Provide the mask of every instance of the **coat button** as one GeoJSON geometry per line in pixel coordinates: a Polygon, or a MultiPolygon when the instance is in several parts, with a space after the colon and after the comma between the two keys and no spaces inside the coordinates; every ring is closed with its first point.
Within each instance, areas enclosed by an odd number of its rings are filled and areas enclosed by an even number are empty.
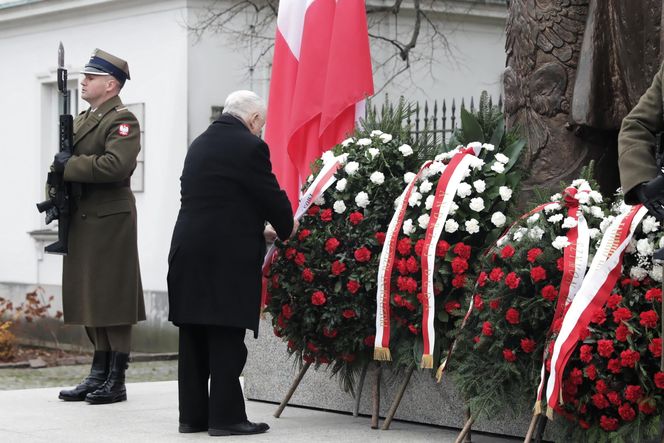
{"type": "Polygon", "coordinates": [[[81,213],[81,219],[85,219],[87,218],[87,214],[83,213],[82,215],[81,213]]]}

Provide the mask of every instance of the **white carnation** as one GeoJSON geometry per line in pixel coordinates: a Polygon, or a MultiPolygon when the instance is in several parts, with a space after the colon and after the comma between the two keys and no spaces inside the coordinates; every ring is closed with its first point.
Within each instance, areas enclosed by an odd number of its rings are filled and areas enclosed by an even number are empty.
{"type": "Polygon", "coordinates": [[[472,198],[469,205],[470,209],[476,212],[480,212],[481,211],[485,208],[484,201],[481,197],[474,197],[476,198],[472,198]]]}
{"type": "Polygon", "coordinates": [[[495,147],[493,144],[488,143],[484,143],[482,146],[485,150],[490,151],[494,151],[495,147]]]}
{"type": "Polygon", "coordinates": [[[578,222],[577,221],[574,217],[566,217],[563,222],[562,227],[563,228],[572,228],[576,226],[577,226],[578,222]]]}
{"type": "Polygon", "coordinates": [[[480,228],[478,220],[477,220],[473,218],[465,222],[465,230],[470,234],[474,234],[479,232],[480,228]]]}
{"type": "Polygon", "coordinates": [[[349,154],[347,153],[345,153],[338,156],[339,162],[341,165],[345,165],[348,159],[349,154]]]}
{"type": "Polygon", "coordinates": [[[355,141],[354,138],[348,138],[342,142],[341,143],[342,146],[345,147],[346,147],[355,141]]]}
{"type": "Polygon", "coordinates": [[[363,191],[361,191],[356,195],[355,200],[356,203],[358,207],[365,208],[369,205],[370,201],[367,193],[363,191]]]}
{"type": "Polygon", "coordinates": [[[321,159],[325,165],[329,163],[335,159],[335,156],[333,152],[329,150],[327,151],[326,151],[322,154],[321,159]]]}
{"type": "Polygon", "coordinates": [[[660,248],[660,249],[664,247],[664,236],[662,237],[661,237],[659,241],[658,248],[660,248]]]}
{"type": "Polygon", "coordinates": [[[641,225],[642,227],[643,233],[648,234],[652,232],[656,232],[659,228],[660,224],[655,217],[651,216],[646,216],[643,220],[641,225]]]}
{"type": "Polygon", "coordinates": [[[528,229],[521,227],[516,230],[516,231],[513,235],[513,237],[514,241],[518,242],[521,241],[521,240],[528,231],[528,229]]]}
{"type": "Polygon", "coordinates": [[[548,213],[561,209],[561,208],[560,204],[556,203],[555,203],[545,206],[544,209],[545,213],[548,213]]]}
{"type": "Polygon", "coordinates": [[[324,205],[325,203],[325,199],[323,194],[319,195],[314,201],[314,204],[320,206],[324,205]]]}
{"type": "Polygon", "coordinates": [[[459,208],[459,207],[456,203],[452,202],[451,202],[449,211],[449,215],[453,215],[456,214],[456,213],[459,208]]]}
{"type": "Polygon", "coordinates": [[[404,174],[404,182],[407,184],[411,182],[416,176],[416,174],[411,172],[408,172],[404,174]]]}
{"type": "Polygon", "coordinates": [[[341,214],[345,212],[346,211],[346,207],[345,203],[341,200],[336,200],[333,206],[334,211],[339,214],[341,214]]]}
{"type": "Polygon", "coordinates": [[[371,137],[376,137],[381,135],[384,134],[381,130],[373,130],[370,134],[371,137]]]}
{"type": "Polygon", "coordinates": [[[309,175],[311,176],[308,176],[307,181],[307,183],[309,183],[313,182],[314,178],[313,175],[309,175]]]}
{"type": "Polygon", "coordinates": [[[485,164],[484,160],[481,159],[473,156],[470,161],[470,167],[475,170],[478,170],[482,168],[485,164]]]}
{"type": "Polygon", "coordinates": [[[553,242],[551,243],[553,247],[559,250],[561,250],[565,247],[571,244],[566,236],[557,236],[553,242]]]}
{"type": "Polygon", "coordinates": [[[425,203],[425,207],[428,211],[429,210],[433,207],[433,204],[435,197],[434,195],[429,195],[426,199],[425,203]]]}
{"type": "Polygon", "coordinates": [[[600,218],[600,219],[604,217],[604,212],[601,207],[596,206],[592,206],[591,208],[590,206],[590,212],[592,216],[596,218],[600,218]]]}
{"type": "Polygon", "coordinates": [[[495,160],[503,164],[505,164],[509,162],[509,158],[503,154],[501,153],[496,153],[495,156],[495,160]]]}
{"type": "Polygon", "coordinates": [[[417,218],[418,224],[422,229],[426,229],[428,225],[430,218],[428,214],[424,214],[417,218]]]}
{"type": "Polygon", "coordinates": [[[372,144],[371,139],[366,138],[362,138],[358,140],[357,139],[356,145],[361,146],[368,146],[372,144]]]}
{"type": "Polygon", "coordinates": [[[553,194],[550,198],[551,201],[553,202],[561,200],[562,196],[560,193],[555,193],[557,194],[553,194]]]}
{"type": "Polygon", "coordinates": [[[457,190],[457,195],[461,198],[465,198],[472,194],[472,189],[471,185],[465,182],[462,182],[458,185],[457,190]]]}
{"type": "Polygon", "coordinates": [[[590,198],[596,203],[601,203],[603,200],[602,194],[597,191],[590,191],[589,194],[590,198]]]}
{"type": "Polygon", "coordinates": [[[425,180],[420,184],[419,188],[420,192],[425,193],[427,193],[431,191],[433,185],[432,184],[432,183],[427,180],[425,180]]]}
{"type": "Polygon", "coordinates": [[[563,216],[563,215],[559,213],[549,217],[547,220],[551,223],[556,223],[562,221],[564,217],[563,216]]]}
{"type": "Polygon", "coordinates": [[[642,268],[637,266],[633,266],[630,270],[630,278],[640,281],[647,277],[648,273],[645,269],[642,268]]]}
{"type": "Polygon", "coordinates": [[[479,179],[475,181],[474,180],[473,185],[475,189],[478,193],[482,193],[484,192],[486,188],[486,184],[484,180],[479,179]]]}
{"type": "Polygon", "coordinates": [[[339,191],[344,191],[346,188],[347,184],[347,180],[344,178],[339,180],[338,180],[336,184],[336,189],[339,191]]]}
{"type": "Polygon", "coordinates": [[[498,162],[494,162],[491,167],[491,170],[495,171],[497,173],[503,173],[505,169],[505,165],[502,163],[498,162]]]}
{"type": "Polygon", "coordinates": [[[513,190],[506,186],[500,186],[499,191],[500,196],[503,201],[507,201],[511,199],[513,192],[513,190]]]}
{"type": "MultiPolygon", "coordinates": [[[[475,150],[476,149],[478,149],[482,147],[482,145],[481,143],[476,141],[477,142],[472,142],[467,145],[467,148],[475,150]]],[[[457,145],[457,149],[462,148],[464,147],[460,145],[458,147],[457,145]]]]}
{"type": "Polygon", "coordinates": [[[589,188],[589,183],[584,179],[575,179],[572,183],[572,187],[579,188],[586,187],[584,188],[589,188]]]}
{"type": "Polygon", "coordinates": [[[584,191],[579,191],[575,196],[576,200],[581,204],[584,205],[589,203],[590,201],[590,196],[588,192],[584,191]]]}
{"type": "Polygon", "coordinates": [[[374,171],[370,176],[370,181],[375,184],[379,185],[383,184],[385,179],[384,174],[378,171],[374,171]]]}
{"type": "Polygon", "coordinates": [[[421,203],[422,194],[418,192],[413,192],[410,197],[408,202],[409,206],[413,207],[415,206],[419,206],[421,203]]]}
{"type": "Polygon", "coordinates": [[[614,217],[613,216],[609,216],[601,221],[600,224],[600,229],[603,234],[606,230],[612,223],[614,219],[614,217]]]}
{"type": "Polygon", "coordinates": [[[637,241],[636,248],[639,254],[643,256],[647,257],[651,256],[654,252],[654,248],[651,242],[647,239],[641,239],[637,241]]]}
{"type": "Polygon", "coordinates": [[[345,171],[348,175],[352,175],[356,173],[359,168],[359,163],[354,161],[350,161],[352,162],[348,162],[344,169],[345,171]]]}
{"type": "Polygon", "coordinates": [[[504,237],[500,237],[496,242],[496,246],[498,247],[502,247],[508,240],[508,236],[502,236],[504,237]]]}
{"type": "Polygon", "coordinates": [[[430,175],[434,175],[438,173],[442,173],[446,167],[447,166],[443,163],[439,161],[434,161],[429,167],[429,171],[430,175]]]}
{"type": "Polygon", "coordinates": [[[389,142],[393,139],[393,136],[389,134],[381,134],[379,137],[382,141],[385,144],[389,142]]]}
{"type": "Polygon", "coordinates": [[[416,228],[413,223],[412,219],[406,219],[403,224],[402,229],[405,235],[410,235],[416,231],[416,228]]]}
{"type": "Polygon", "coordinates": [[[591,239],[595,239],[600,233],[600,230],[596,228],[593,228],[589,229],[589,236],[591,239]]]}
{"type": "Polygon", "coordinates": [[[536,240],[541,240],[545,232],[543,229],[538,226],[534,226],[529,230],[528,235],[531,239],[536,240]]]}
{"type": "Polygon", "coordinates": [[[502,212],[498,211],[491,215],[491,222],[497,227],[502,227],[506,222],[506,217],[502,212]]]}
{"type": "Polygon", "coordinates": [[[660,265],[654,265],[650,273],[649,274],[652,279],[658,282],[662,282],[664,277],[663,273],[663,267],[660,265]]]}
{"type": "Polygon", "coordinates": [[[405,145],[401,145],[398,149],[404,157],[405,157],[409,156],[413,154],[413,150],[411,146],[407,144],[403,144],[405,145]]]}
{"type": "Polygon", "coordinates": [[[368,148],[367,150],[372,160],[373,159],[380,153],[380,150],[376,148],[368,148]]]}
{"type": "Polygon", "coordinates": [[[445,231],[449,233],[453,233],[457,231],[459,227],[459,225],[456,221],[452,219],[448,219],[445,223],[445,231]]]}
{"type": "Polygon", "coordinates": [[[536,221],[540,219],[540,213],[534,213],[534,214],[529,217],[528,216],[527,222],[528,224],[532,224],[536,222],[536,221]]]}

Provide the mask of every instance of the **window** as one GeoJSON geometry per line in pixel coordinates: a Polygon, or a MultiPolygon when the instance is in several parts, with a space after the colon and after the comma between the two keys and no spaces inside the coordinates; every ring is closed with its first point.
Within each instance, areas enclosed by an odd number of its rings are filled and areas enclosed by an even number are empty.
{"type": "Polygon", "coordinates": [[[135,103],[133,104],[125,104],[129,111],[133,113],[138,121],[140,128],[140,141],[141,149],[137,158],[137,164],[135,169],[131,178],[131,189],[135,192],[144,192],[145,152],[146,147],[145,144],[145,103],[135,103]]]}

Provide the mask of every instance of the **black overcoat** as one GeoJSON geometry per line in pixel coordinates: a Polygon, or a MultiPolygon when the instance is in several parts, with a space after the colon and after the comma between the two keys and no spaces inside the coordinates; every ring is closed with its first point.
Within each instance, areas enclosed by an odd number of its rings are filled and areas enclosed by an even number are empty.
{"type": "Polygon", "coordinates": [[[261,139],[253,135],[243,123],[235,117],[225,114],[209,126],[207,130],[193,141],[186,156],[181,181],[181,208],[175,225],[168,259],[169,265],[168,276],[169,318],[175,325],[198,324],[229,326],[251,329],[257,336],[261,287],[261,268],[265,252],[264,222],[269,221],[281,239],[287,239],[293,227],[293,216],[290,202],[272,172],[268,147],[261,139]]]}

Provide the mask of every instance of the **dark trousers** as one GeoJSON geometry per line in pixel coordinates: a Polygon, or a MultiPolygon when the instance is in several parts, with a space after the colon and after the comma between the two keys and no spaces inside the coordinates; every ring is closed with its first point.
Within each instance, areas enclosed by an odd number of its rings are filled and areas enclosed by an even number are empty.
{"type": "Polygon", "coordinates": [[[247,419],[243,395],[239,379],[246,362],[247,350],[244,343],[245,329],[207,325],[179,325],[179,357],[178,370],[179,418],[181,424],[213,428],[240,423],[247,419]],[[211,382],[208,394],[208,378],[211,382]]]}

